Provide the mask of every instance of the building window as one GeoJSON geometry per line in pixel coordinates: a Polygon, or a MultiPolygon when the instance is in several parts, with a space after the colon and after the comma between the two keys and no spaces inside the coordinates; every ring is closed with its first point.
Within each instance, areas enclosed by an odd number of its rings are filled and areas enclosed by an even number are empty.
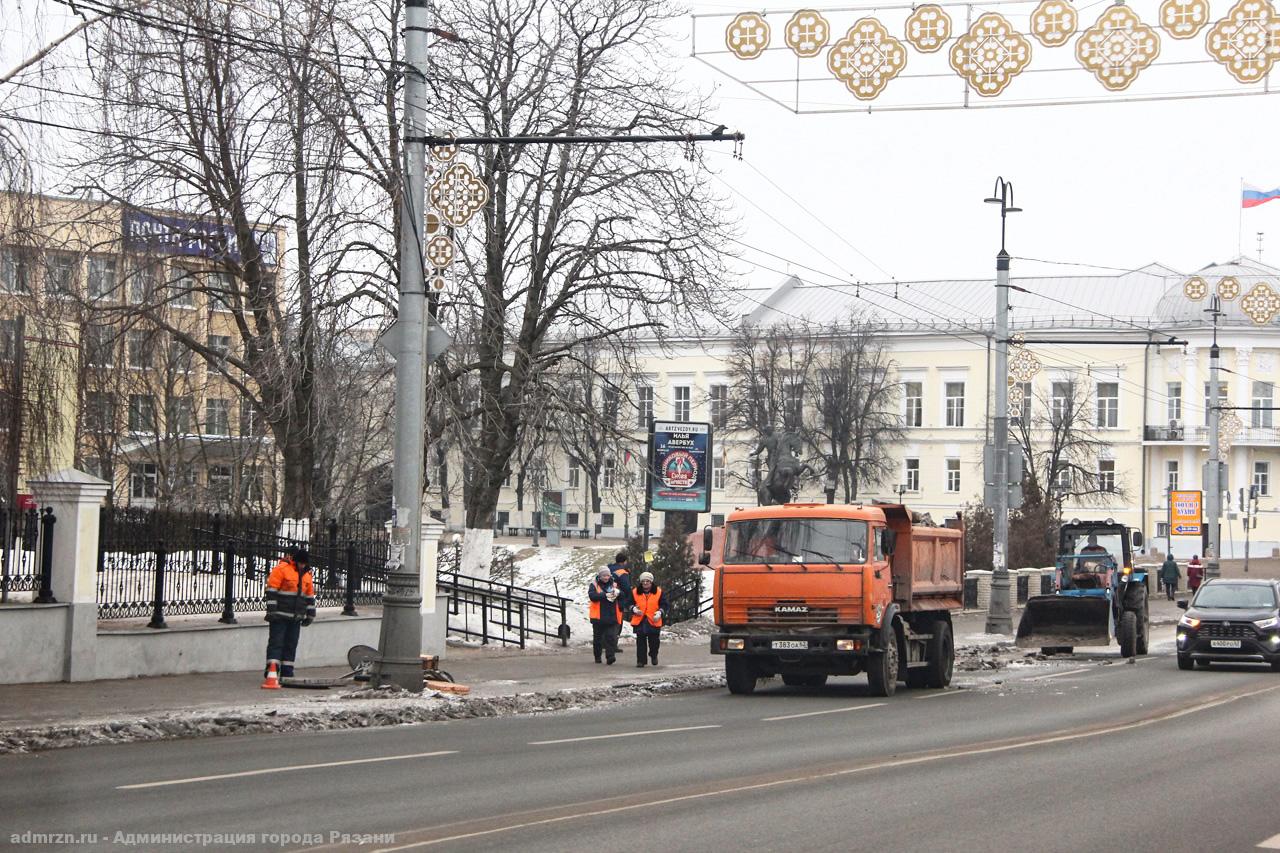
{"type": "Polygon", "coordinates": [[[112,367],[114,362],[113,353],[115,341],[115,333],[112,327],[106,324],[92,323],[84,326],[83,351],[86,362],[89,366],[108,368],[112,367]]]}
{"type": "Polygon", "coordinates": [[[232,495],[232,468],[227,465],[209,465],[207,473],[209,494],[212,500],[220,504],[229,503],[232,495]]]}
{"type": "Polygon", "coordinates": [[[75,296],[78,274],[78,263],[75,255],[57,253],[48,255],[46,260],[45,275],[45,293],[54,296],[75,296]]]}
{"type": "Polygon", "coordinates": [[[1166,387],[1167,405],[1167,417],[1172,427],[1175,421],[1180,425],[1183,417],[1182,406],[1182,386],[1181,382],[1169,382],[1166,387]]]}
{"type": "Polygon", "coordinates": [[[176,339],[170,339],[169,346],[168,368],[174,373],[186,374],[191,372],[193,367],[193,354],[184,343],[176,339]]]}
{"type": "Polygon", "coordinates": [[[712,489],[719,491],[724,491],[726,481],[725,448],[723,444],[718,444],[713,448],[712,465],[712,489]]]}
{"type": "Polygon", "coordinates": [[[1032,382],[1018,382],[1017,387],[1021,390],[1022,396],[1018,419],[1019,423],[1023,425],[1030,425],[1032,414],[1032,382]]]}
{"type": "Polygon", "coordinates": [[[210,335],[208,339],[208,347],[214,354],[217,360],[224,361],[230,356],[231,350],[231,340],[230,336],[224,335],[210,335]]]}
{"type": "Polygon", "coordinates": [[[235,303],[234,280],[231,275],[223,272],[206,273],[205,285],[211,309],[215,311],[232,311],[235,303]]]}
{"type": "Polygon", "coordinates": [[[1055,472],[1054,479],[1055,490],[1061,495],[1072,491],[1072,471],[1070,467],[1066,465],[1060,465],[1055,472]]]}
{"type": "Polygon", "coordinates": [[[678,422],[689,422],[691,419],[691,388],[688,386],[676,386],[673,390],[673,419],[678,422]]]}
{"type": "Polygon", "coordinates": [[[802,421],[803,409],[803,386],[799,383],[789,383],[785,389],[785,394],[783,418],[785,427],[791,430],[799,429],[802,421]]]}
{"type": "Polygon", "coordinates": [[[128,280],[128,296],[131,304],[148,304],[157,292],[157,276],[155,267],[151,265],[140,265],[134,269],[128,280]]]}
{"type": "Polygon", "coordinates": [[[170,397],[167,405],[166,420],[166,427],[168,434],[176,436],[181,435],[187,435],[191,433],[194,419],[194,402],[191,396],[170,397]]]}
{"type": "Polygon", "coordinates": [[[1099,460],[1098,467],[1098,488],[1100,492],[1108,493],[1112,493],[1116,491],[1116,464],[1114,460],[1105,460],[1099,460]]]}
{"type": "Polygon", "coordinates": [[[129,493],[131,499],[152,500],[156,499],[158,478],[156,464],[130,464],[129,469],[129,493]]]}
{"type": "Polygon", "coordinates": [[[1050,384],[1051,399],[1050,403],[1051,419],[1054,425],[1061,425],[1069,420],[1073,406],[1074,394],[1073,383],[1069,381],[1057,381],[1050,384]]]}
{"type": "Polygon", "coordinates": [[[923,382],[905,382],[903,386],[904,402],[904,426],[909,427],[921,427],[923,422],[923,382]]]}
{"type": "Polygon", "coordinates": [[[637,388],[637,426],[647,430],[650,422],[653,418],[654,395],[653,388],[649,386],[641,386],[637,388]]]}
{"type": "MultiPolygon", "coordinates": [[[[1205,382],[1204,385],[1204,423],[1207,427],[1210,423],[1210,414],[1213,407],[1210,396],[1210,383],[1205,382]]],[[[1218,406],[1223,406],[1228,405],[1228,391],[1226,382],[1219,382],[1218,406]]]]}
{"type": "Polygon", "coordinates": [[[1251,426],[1256,427],[1264,427],[1269,428],[1274,425],[1274,412],[1270,410],[1274,403],[1274,383],[1262,381],[1253,381],[1252,386],[1252,399],[1251,426]]]}
{"type": "Polygon", "coordinates": [[[577,512],[567,512],[565,516],[565,524],[567,528],[574,529],[579,528],[580,524],[580,514],[577,512]]]}
{"type": "Polygon", "coordinates": [[[960,460],[955,458],[946,459],[946,491],[950,493],[958,493],[961,487],[960,470],[960,460]]]}
{"type": "Polygon", "coordinates": [[[1176,460],[1167,460],[1165,464],[1166,484],[1166,489],[1174,491],[1179,490],[1179,462],[1176,460]]]}
{"type": "Polygon", "coordinates": [[[29,254],[19,249],[9,248],[0,249],[0,289],[13,293],[31,293],[31,274],[29,254]]]}
{"type": "Polygon", "coordinates": [[[1119,383],[1108,382],[1096,384],[1097,399],[1096,410],[1096,426],[1100,428],[1118,428],[1119,383]]]}
{"type": "Polygon", "coordinates": [[[610,528],[614,526],[614,513],[610,512],[602,512],[600,515],[600,525],[605,528],[610,528]]]}
{"type": "Polygon", "coordinates": [[[611,387],[605,387],[602,392],[603,404],[603,414],[606,423],[611,426],[616,426],[618,418],[619,406],[619,392],[617,388],[611,387]]]}
{"type": "Polygon", "coordinates": [[[571,459],[569,462],[567,484],[569,489],[579,489],[581,484],[581,470],[577,460],[571,459]]]}
{"type": "Polygon", "coordinates": [[[195,307],[195,297],[194,293],[195,279],[190,270],[178,264],[171,264],[168,282],[168,304],[175,307],[190,308],[195,307]]]}
{"type": "Polygon", "coordinates": [[[240,432],[242,436],[261,437],[266,436],[266,423],[252,402],[246,400],[241,402],[240,415],[240,432]]]}
{"type": "Polygon", "coordinates": [[[114,258],[98,257],[90,257],[88,263],[88,288],[90,299],[110,298],[117,289],[117,262],[114,258]]]}
{"type": "Polygon", "coordinates": [[[1169,532],[1169,526],[1167,522],[1157,522],[1156,527],[1156,537],[1162,539],[1167,539],[1169,532]]]}
{"type": "MultiPolygon", "coordinates": [[[[920,460],[917,458],[907,458],[905,461],[904,484],[907,491],[914,492],[920,492],[920,460]]],[[[957,491],[958,489],[958,467],[957,468],[957,491]]],[[[956,460],[958,466],[958,460],[956,460]]]]}
{"type": "Polygon", "coordinates": [[[0,362],[8,363],[14,361],[18,352],[18,321],[13,319],[0,320],[0,362]]]}
{"type": "Polygon", "coordinates": [[[612,459],[606,459],[603,463],[601,474],[601,487],[604,489],[610,489],[614,488],[615,480],[615,461],[612,459]]]}
{"type": "Polygon", "coordinates": [[[965,382],[945,382],[946,423],[947,427],[963,427],[965,414],[964,403],[965,382]]]}
{"type": "Polygon", "coordinates": [[[155,407],[153,395],[129,395],[128,430],[135,432],[155,432],[155,407]]]}
{"type": "Polygon", "coordinates": [[[140,330],[133,330],[128,332],[126,345],[128,366],[132,369],[149,369],[152,365],[152,354],[151,343],[153,336],[152,332],[140,330]]]}
{"type": "Polygon", "coordinates": [[[710,387],[710,416],[713,428],[720,430],[727,429],[728,415],[728,385],[718,384],[710,387]]]}
{"type": "Polygon", "coordinates": [[[1269,496],[1269,462],[1255,462],[1253,468],[1253,476],[1252,485],[1256,490],[1258,497],[1269,496]]]}
{"type": "Polygon", "coordinates": [[[231,434],[229,429],[230,401],[224,398],[210,398],[206,401],[205,434],[220,436],[225,436],[231,434]]]}
{"type": "Polygon", "coordinates": [[[115,400],[110,394],[99,392],[90,392],[85,395],[84,414],[83,421],[85,430],[91,433],[108,434],[116,432],[115,400]]]}

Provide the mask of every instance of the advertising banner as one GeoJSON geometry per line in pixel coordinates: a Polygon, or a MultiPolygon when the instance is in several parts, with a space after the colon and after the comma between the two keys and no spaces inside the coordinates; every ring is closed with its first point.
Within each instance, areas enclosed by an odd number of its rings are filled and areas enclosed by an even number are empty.
{"type": "Polygon", "coordinates": [[[1170,531],[1173,536],[1200,536],[1202,531],[1202,492],[1198,490],[1188,490],[1178,491],[1171,491],[1170,504],[1170,531]]]}
{"type": "Polygon", "coordinates": [[[557,530],[562,527],[564,516],[564,492],[547,490],[542,493],[542,519],[545,529],[552,529],[557,530]]]}
{"type": "MultiPolygon", "coordinates": [[[[220,224],[196,218],[154,215],[138,211],[127,211],[122,212],[122,234],[125,250],[132,252],[147,252],[157,254],[201,257],[214,260],[227,259],[238,263],[242,260],[232,227],[228,224],[220,224]]],[[[256,230],[254,236],[266,265],[273,267],[277,264],[278,247],[276,234],[272,231],[256,230]]]]}
{"type": "Polygon", "coordinates": [[[648,505],[651,510],[667,512],[674,511],[709,512],[711,492],[711,426],[707,423],[655,421],[653,425],[652,440],[649,457],[653,465],[648,505]]]}

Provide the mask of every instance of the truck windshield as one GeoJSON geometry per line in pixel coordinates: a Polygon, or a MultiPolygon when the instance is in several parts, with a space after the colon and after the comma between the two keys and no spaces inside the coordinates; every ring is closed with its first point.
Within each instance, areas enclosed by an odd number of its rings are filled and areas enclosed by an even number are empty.
{"type": "Polygon", "coordinates": [[[733,522],[728,525],[724,562],[728,564],[820,563],[864,564],[867,556],[867,525],[865,521],[823,518],[789,518],[785,519],[755,519],[733,522]]]}

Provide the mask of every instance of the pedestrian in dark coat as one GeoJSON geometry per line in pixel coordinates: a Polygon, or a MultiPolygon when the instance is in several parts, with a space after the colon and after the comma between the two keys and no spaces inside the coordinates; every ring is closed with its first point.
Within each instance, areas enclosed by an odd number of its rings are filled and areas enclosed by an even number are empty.
{"type": "Polygon", "coordinates": [[[638,584],[633,593],[633,603],[630,609],[632,625],[636,640],[637,667],[646,667],[646,656],[652,665],[657,665],[661,630],[669,605],[666,594],[655,582],[653,575],[647,571],[640,574],[638,584]]]}
{"type": "Polygon", "coordinates": [[[1180,573],[1178,565],[1172,555],[1169,555],[1161,566],[1160,571],[1160,579],[1163,584],[1168,600],[1173,600],[1180,577],[1180,573]]]}
{"type": "Polygon", "coordinates": [[[264,676],[274,663],[280,677],[293,677],[296,654],[301,628],[310,625],[316,617],[316,603],[308,553],[305,549],[293,548],[270,572],[265,588],[266,608],[265,620],[269,622],[269,633],[264,676]]]}
{"type": "Polygon", "coordinates": [[[1203,579],[1203,565],[1197,555],[1193,555],[1187,566],[1187,577],[1189,589],[1193,595],[1199,588],[1203,579]]]}
{"type": "Polygon", "coordinates": [[[621,592],[609,568],[605,567],[600,569],[596,577],[589,585],[589,613],[593,634],[593,641],[592,645],[595,662],[602,663],[602,655],[609,666],[615,663],[619,631],[623,620],[623,611],[618,602],[621,592]]]}

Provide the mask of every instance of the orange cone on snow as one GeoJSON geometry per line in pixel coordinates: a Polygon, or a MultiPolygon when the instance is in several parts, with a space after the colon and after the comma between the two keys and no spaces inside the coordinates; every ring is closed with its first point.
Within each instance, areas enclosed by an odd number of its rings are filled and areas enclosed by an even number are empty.
{"type": "Polygon", "coordinates": [[[268,667],[267,675],[262,685],[262,689],[281,689],[281,685],[279,679],[277,664],[275,662],[271,662],[268,667]]]}

